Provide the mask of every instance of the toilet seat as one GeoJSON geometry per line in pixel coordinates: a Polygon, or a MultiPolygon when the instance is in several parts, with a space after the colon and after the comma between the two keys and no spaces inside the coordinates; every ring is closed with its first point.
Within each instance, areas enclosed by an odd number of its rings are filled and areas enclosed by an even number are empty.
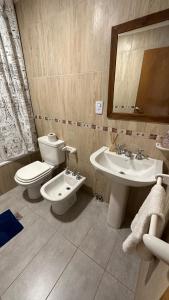
{"type": "Polygon", "coordinates": [[[50,173],[53,168],[53,166],[46,164],[48,163],[37,161],[36,161],[32,163],[26,166],[25,166],[17,171],[15,177],[18,181],[24,184],[30,184],[34,182],[39,180],[50,173]]]}
{"type": "Polygon", "coordinates": [[[38,177],[34,178],[34,179],[29,181],[25,181],[20,178],[18,178],[15,174],[15,178],[16,182],[22,185],[30,185],[39,181],[47,176],[47,175],[51,173],[51,170],[48,170],[50,171],[38,177]]]}

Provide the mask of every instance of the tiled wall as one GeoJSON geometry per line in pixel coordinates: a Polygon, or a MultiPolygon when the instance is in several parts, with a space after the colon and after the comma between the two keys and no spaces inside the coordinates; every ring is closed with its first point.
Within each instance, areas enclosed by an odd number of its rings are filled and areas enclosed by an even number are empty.
{"type": "MultiPolygon", "coordinates": [[[[162,154],[155,149],[154,135],[163,135],[169,126],[161,124],[108,120],[106,114],[108,82],[108,75],[110,44],[111,27],[115,25],[150,13],[169,8],[169,0],[19,0],[16,5],[18,19],[31,92],[34,114],[38,116],[36,123],[39,136],[52,131],[56,132],[59,137],[64,139],[66,143],[76,147],[78,151],[78,158],[72,158],[71,165],[79,169],[87,178],[87,184],[98,192],[102,192],[106,197],[106,179],[100,175],[96,174],[89,162],[89,157],[91,153],[103,145],[111,146],[116,133],[111,128],[117,129],[119,133],[119,143],[124,143],[132,150],[142,147],[150,156],[167,160],[162,154]],[[100,116],[95,116],[95,100],[104,100],[104,115],[100,116]],[[96,129],[89,125],[97,125],[96,129]],[[67,122],[72,120],[72,124],[67,122]]],[[[146,272],[142,272],[138,284],[138,299],[142,299],[140,289],[144,292],[144,300],[155,299],[156,285],[159,291],[160,279],[147,286],[144,280],[146,272]]],[[[160,264],[156,274],[164,274],[164,267],[160,264]]],[[[142,268],[146,267],[142,263],[142,268]]]]}
{"type": "Polygon", "coordinates": [[[169,8],[169,0],[67,0],[19,0],[16,5],[16,9],[29,81],[34,112],[37,116],[36,123],[39,136],[53,131],[68,144],[77,148],[79,157],[70,159],[70,167],[79,169],[87,178],[87,185],[95,191],[105,193],[106,180],[102,175],[96,174],[88,159],[92,152],[104,145],[110,146],[114,140],[116,128],[119,133],[118,142],[126,144],[130,150],[135,150],[139,147],[143,148],[149,156],[167,160],[155,147],[154,135],[163,135],[167,130],[169,126],[162,124],[147,123],[108,119],[106,114],[107,100],[111,27],[118,24],[150,13],[169,8]],[[104,112],[102,116],[96,116],[95,111],[95,100],[104,100],[104,112]],[[72,121],[71,125],[68,121],[72,121]],[[95,129],[92,125],[96,125],[95,129]]]}

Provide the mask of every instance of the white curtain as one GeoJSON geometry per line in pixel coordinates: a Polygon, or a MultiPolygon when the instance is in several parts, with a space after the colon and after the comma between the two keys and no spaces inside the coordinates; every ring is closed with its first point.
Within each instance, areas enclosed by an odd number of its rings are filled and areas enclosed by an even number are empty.
{"type": "Polygon", "coordinates": [[[15,12],[12,0],[0,0],[0,162],[2,161],[11,159],[35,150],[36,146],[36,133],[30,97],[30,96],[22,50],[15,12]]]}

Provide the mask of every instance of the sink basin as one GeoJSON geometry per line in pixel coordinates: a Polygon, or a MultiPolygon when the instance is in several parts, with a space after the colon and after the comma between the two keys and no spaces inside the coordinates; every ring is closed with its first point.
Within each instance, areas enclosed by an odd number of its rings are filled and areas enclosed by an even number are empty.
{"type": "Polygon", "coordinates": [[[96,170],[103,172],[107,176],[111,177],[115,182],[123,184],[129,186],[133,186],[137,187],[142,186],[147,186],[152,184],[156,182],[155,175],[162,173],[163,161],[150,158],[146,159],[140,160],[135,159],[135,154],[132,159],[127,157],[123,154],[119,155],[114,152],[109,151],[108,147],[102,147],[90,156],[90,161],[96,170]]]}
{"type": "Polygon", "coordinates": [[[135,159],[136,155],[134,153],[133,158],[128,158],[123,154],[119,155],[114,152],[109,151],[109,148],[104,146],[93,153],[90,157],[90,161],[94,168],[109,178],[110,190],[110,197],[108,214],[107,218],[108,224],[115,228],[119,228],[122,224],[125,212],[129,191],[129,187],[140,187],[147,186],[151,185],[156,182],[156,175],[161,174],[163,167],[163,161],[150,158],[139,160],[135,159]]]}

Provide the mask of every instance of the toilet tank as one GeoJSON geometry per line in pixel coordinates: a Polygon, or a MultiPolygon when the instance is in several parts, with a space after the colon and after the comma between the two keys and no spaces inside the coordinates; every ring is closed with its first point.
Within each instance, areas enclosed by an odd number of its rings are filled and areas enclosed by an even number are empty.
{"type": "Polygon", "coordinates": [[[41,136],[43,137],[39,137],[38,140],[41,156],[43,161],[53,166],[57,166],[64,162],[65,160],[65,152],[61,151],[64,146],[64,141],[62,140],[57,140],[53,142],[49,141],[48,136],[41,136]]]}

